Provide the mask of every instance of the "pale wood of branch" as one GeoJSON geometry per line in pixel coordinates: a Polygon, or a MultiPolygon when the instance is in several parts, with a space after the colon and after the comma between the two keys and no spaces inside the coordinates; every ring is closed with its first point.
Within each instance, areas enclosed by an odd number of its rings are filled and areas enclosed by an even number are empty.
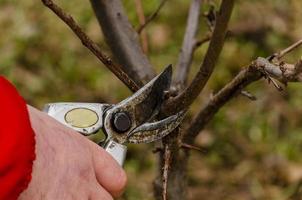
{"type": "Polygon", "coordinates": [[[256,63],[259,70],[263,70],[267,75],[272,77],[284,83],[291,82],[302,82],[301,62],[301,60],[300,60],[295,64],[291,64],[283,62],[277,63],[270,63],[266,58],[258,57],[255,62],[256,63]]]}
{"type": "Polygon", "coordinates": [[[298,41],[286,48],[275,54],[274,53],[274,57],[277,57],[275,58],[280,59],[290,52],[297,48],[301,45],[302,45],[302,39],[298,41]]]}
{"type": "Polygon", "coordinates": [[[257,99],[254,95],[247,91],[243,90],[240,92],[241,95],[246,97],[250,100],[252,101],[256,101],[257,99]]]}
{"type": "Polygon", "coordinates": [[[169,170],[171,161],[171,150],[170,150],[168,145],[166,145],[164,151],[164,165],[162,177],[163,191],[162,196],[163,200],[167,200],[168,181],[169,170]]]}

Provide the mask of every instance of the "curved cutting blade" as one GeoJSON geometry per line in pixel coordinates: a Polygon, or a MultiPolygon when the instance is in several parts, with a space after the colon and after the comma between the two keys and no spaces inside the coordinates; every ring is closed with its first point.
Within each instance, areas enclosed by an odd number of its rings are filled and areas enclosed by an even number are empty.
{"type": "Polygon", "coordinates": [[[154,114],[158,112],[164,100],[164,92],[168,90],[170,87],[172,76],[172,67],[170,64],[164,71],[149,82],[139,90],[131,96],[121,102],[117,104],[107,111],[104,123],[104,127],[106,132],[113,137],[120,143],[124,143],[128,138],[129,133],[133,130],[149,120],[154,114]],[[116,132],[111,122],[114,121],[114,117],[119,113],[125,113],[129,116],[131,123],[131,127],[126,131],[122,133],[116,132]]]}
{"type": "Polygon", "coordinates": [[[136,104],[135,107],[135,118],[137,125],[139,125],[145,122],[150,119],[155,112],[159,111],[160,108],[164,100],[164,92],[168,90],[169,90],[171,82],[172,76],[172,65],[167,66],[164,71],[156,78],[155,79],[152,85],[148,86],[149,84],[145,86],[135,94],[125,101],[129,102],[130,105],[131,101],[135,102],[140,99],[142,101],[136,104]]]}
{"type": "Polygon", "coordinates": [[[138,127],[131,132],[131,136],[129,137],[127,142],[132,143],[148,143],[161,139],[173,131],[182,121],[185,115],[185,114],[184,110],[180,112],[171,116],[159,121],[151,123],[146,123],[138,127]]]}

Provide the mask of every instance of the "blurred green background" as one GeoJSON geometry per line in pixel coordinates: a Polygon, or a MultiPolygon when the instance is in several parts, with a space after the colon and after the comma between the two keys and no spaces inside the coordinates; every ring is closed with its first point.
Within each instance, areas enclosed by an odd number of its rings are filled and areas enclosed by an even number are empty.
{"type": "MultiPolygon", "coordinates": [[[[223,108],[197,139],[197,145],[207,149],[206,153],[192,152],[189,168],[189,189],[188,194],[191,200],[206,199],[212,200],[225,199],[235,200],[244,199],[302,199],[302,162],[301,158],[302,144],[302,84],[290,83],[285,91],[280,92],[263,80],[249,86],[248,90],[258,97],[257,101],[251,101],[244,97],[238,97],[223,108]]],[[[44,103],[58,101],[78,101],[116,103],[131,94],[123,84],[113,75],[85,48],[68,28],[38,0],[0,0],[0,73],[12,81],[29,104],[42,108],[44,103]]],[[[302,37],[302,0],[238,0],[229,26],[232,33],[226,42],[213,76],[205,89],[190,110],[191,114],[195,114],[210,97],[211,93],[215,92],[231,79],[243,67],[259,56],[265,57],[284,48],[302,37]]],[[[190,1],[180,0],[167,2],[156,19],[146,29],[149,45],[148,56],[158,72],[166,65],[171,63],[175,65],[182,40],[190,1]]],[[[152,145],[130,145],[130,149],[125,167],[129,178],[129,184],[122,199],[152,199],[152,182],[156,169],[156,157],[152,152],[152,145]]],[[[57,2],[74,17],[93,40],[100,44],[105,53],[110,53],[88,1],[73,0],[57,2]]],[[[134,0],[124,0],[123,2],[134,27],[139,26],[134,0]]],[[[191,79],[198,68],[207,48],[206,44],[196,50],[192,66],[191,79]]],[[[159,0],[142,1],[146,16],[150,15],[158,6],[159,0]]],[[[302,56],[302,47],[289,55],[284,59],[289,62],[296,62],[302,56]]],[[[206,20],[202,17],[198,38],[203,38],[208,30],[206,20]]],[[[210,8],[205,3],[202,9],[204,13],[210,8]]],[[[220,1],[212,1],[217,9],[220,1]]]]}

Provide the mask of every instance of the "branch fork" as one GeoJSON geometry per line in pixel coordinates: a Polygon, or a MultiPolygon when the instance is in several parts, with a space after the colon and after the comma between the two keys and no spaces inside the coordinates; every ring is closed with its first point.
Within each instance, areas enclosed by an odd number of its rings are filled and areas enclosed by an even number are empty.
{"type": "Polygon", "coordinates": [[[283,62],[284,61],[280,62],[271,63],[268,59],[260,57],[259,57],[254,61],[254,65],[270,80],[274,80],[272,78],[276,79],[277,80],[286,85],[289,82],[302,82],[302,62],[301,58],[296,64],[291,64],[283,62]]]}

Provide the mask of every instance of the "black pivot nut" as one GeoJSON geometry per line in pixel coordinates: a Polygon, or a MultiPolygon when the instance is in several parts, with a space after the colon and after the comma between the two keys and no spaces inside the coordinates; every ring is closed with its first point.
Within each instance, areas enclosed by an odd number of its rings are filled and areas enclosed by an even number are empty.
{"type": "Polygon", "coordinates": [[[131,127],[131,122],[130,118],[128,114],[124,112],[122,112],[114,114],[112,123],[114,128],[117,132],[122,133],[128,131],[131,127]]]}

